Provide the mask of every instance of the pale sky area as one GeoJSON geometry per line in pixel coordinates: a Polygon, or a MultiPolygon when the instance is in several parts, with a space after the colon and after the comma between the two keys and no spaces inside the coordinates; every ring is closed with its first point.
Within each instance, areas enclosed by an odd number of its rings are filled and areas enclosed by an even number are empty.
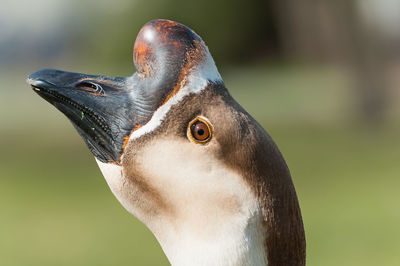
{"type": "Polygon", "coordinates": [[[24,0],[15,1],[9,0],[1,0],[0,15],[0,65],[9,65],[10,63],[29,62],[29,58],[40,58],[45,57],[57,50],[60,28],[64,25],[71,10],[70,9],[67,1],[35,0],[36,1],[24,0]],[[54,43],[51,42],[54,36],[54,43]]]}
{"type": "Polygon", "coordinates": [[[82,15],[89,12],[96,12],[96,10],[102,10],[102,12],[110,12],[114,13],[124,9],[127,3],[131,3],[136,0],[120,0],[116,1],[108,0],[88,0],[84,1],[80,0],[1,0],[0,15],[0,41],[13,35],[17,34],[20,30],[32,33],[38,33],[46,31],[56,30],[61,24],[71,22],[73,19],[73,15],[82,15]]]}
{"type": "MultiPolygon", "coordinates": [[[[9,62],[15,62],[30,57],[45,58],[63,49],[62,45],[67,45],[62,39],[69,41],[72,37],[67,33],[76,34],[83,26],[96,27],[90,24],[90,19],[86,21],[86,26],[80,19],[83,17],[87,18],[110,13],[116,14],[126,8],[126,4],[137,0],[34,0],[1,0],[0,13],[0,64],[6,64],[9,62]]],[[[399,38],[400,32],[397,27],[400,25],[400,0],[359,0],[360,6],[360,10],[367,22],[384,32],[390,37],[399,38]]]]}
{"type": "Polygon", "coordinates": [[[0,64],[6,65],[10,63],[16,63],[19,61],[27,62],[31,59],[48,58],[53,56],[63,51],[67,41],[76,36],[83,27],[94,27],[97,25],[90,25],[88,18],[103,14],[118,14],[119,11],[123,11],[127,3],[132,3],[132,0],[117,0],[115,1],[105,0],[1,0],[0,13],[0,64]],[[82,23],[82,18],[86,22],[82,23]]]}
{"type": "Polygon", "coordinates": [[[371,23],[376,25],[383,31],[387,34],[398,37],[400,33],[399,27],[400,23],[400,0],[359,0],[361,11],[366,19],[371,23]]]}
{"type": "MultiPolygon", "coordinates": [[[[50,30],[54,30],[72,12],[74,12],[73,8],[80,8],[80,11],[87,8],[91,10],[98,9],[105,10],[109,12],[117,12],[125,7],[124,3],[132,2],[132,0],[122,0],[117,1],[107,0],[87,0],[85,1],[73,0],[2,0],[0,11],[0,40],[6,38],[21,29],[28,30],[33,33],[37,31],[50,30]]],[[[398,27],[400,24],[400,0],[359,0],[362,12],[369,19],[389,33],[399,32],[398,27]]]]}
{"type": "Polygon", "coordinates": [[[63,16],[62,14],[69,11],[68,8],[67,1],[36,0],[35,1],[27,0],[2,0],[0,11],[0,24],[1,38],[8,37],[11,35],[15,34],[20,30],[28,30],[33,33],[36,31],[43,30],[43,28],[48,28],[50,29],[58,24],[59,18],[63,16]]]}

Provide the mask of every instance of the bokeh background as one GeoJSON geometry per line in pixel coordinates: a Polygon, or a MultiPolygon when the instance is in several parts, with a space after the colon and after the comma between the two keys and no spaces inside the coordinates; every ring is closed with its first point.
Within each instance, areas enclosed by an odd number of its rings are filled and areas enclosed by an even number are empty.
{"type": "Polygon", "coordinates": [[[290,167],[302,209],[306,232],[308,265],[400,265],[400,42],[400,2],[396,0],[319,0],[250,0],[246,1],[124,0],[105,1],[1,0],[0,17],[0,265],[169,265],[153,235],[138,221],[124,210],[110,192],[92,156],[68,120],[34,93],[25,82],[27,75],[37,69],[47,67],[92,74],[127,76],[135,71],[132,61],[133,43],[140,27],[150,19],[165,18],[178,21],[194,29],[206,42],[231,93],[264,127],[277,142],[290,167]]]}

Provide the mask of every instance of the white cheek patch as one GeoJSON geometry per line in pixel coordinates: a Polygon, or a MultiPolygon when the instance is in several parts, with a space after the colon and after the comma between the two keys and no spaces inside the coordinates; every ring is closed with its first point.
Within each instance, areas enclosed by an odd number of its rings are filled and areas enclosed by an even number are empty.
{"type": "Polygon", "coordinates": [[[140,189],[124,177],[121,166],[103,163],[96,160],[107,182],[115,196],[128,211],[147,225],[157,238],[172,265],[236,265],[266,265],[266,256],[264,248],[265,230],[261,224],[260,207],[256,197],[242,176],[228,168],[213,155],[218,147],[218,143],[210,143],[206,146],[202,146],[179,139],[165,139],[161,138],[149,142],[144,149],[137,153],[134,163],[139,174],[145,177],[148,184],[155,189],[169,207],[166,212],[148,213],[145,205],[152,202],[148,201],[137,200],[137,195],[142,195],[140,189]]]}
{"type": "Polygon", "coordinates": [[[115,187],[119,185],[122,179],[122,167],[118,165],[109,163],[104,163],[95,158],[96,161],[103,175],[106,179],[107,182],[110,187],[115,187]]]}
{"type": "Polygon", "coordinates": [[[138,212],[138,209],[133,199],[132,194],[136,192],[136,188],[135,188],[128,182],[126,180],[123,175],[122,171],[122,167],[118,165],[108,163],[104,163],[95,158],[98,165],[106,181],[112,192],[117,199],[126,210],[137,217],[140,218],[141,213],[138,212]]]}
{"type": "Polygon", "coordinates": [[[160,218],[159,232],[154,232],[165,252],[173,265],[265,265],[265,253],[263,249],[263,242],[265,233],[261,225],[260,210],[256,197],[242,176],[227,167],[212,155],[217,147],[215,143],[207,146],[201,146],[187,141],[166,139],[160,139],[150,142],[139,156],[138,164],[149,182],[172,207],[171,215],[166,214],[160,218]]]}
{"type": "Polygon", "coordinates": [[[123,188],[123,180],[122,167],[118,165],[108,163],[104,163],[95,158],[96,161],[108,185],[112,191],[113,193],[121,203],[123,202],[119,198],[119,194],[120,195],[123,188]]]}
{"type": "Polygon", "coordinates": [[[165,116],[168,112],[172,106],[178,103],[187,95],[194,93],[198,93],[205,89],[209,81],[210,82],[221,82],[222,79],[218,71],[214,61],[209,52],[207,47],[205,47],[206,54],[203,61],[192,68],[190,74],[187,78],[187,83],[181,89],[164,104],[157,109],[148,123],[135,131],[130,135],[129,141],[130,141],[155,130],[161,123],[165,116]]]}
{"type": "Polygon", "coordinates": [[[250,212],[256,209],[255,204],[257,201],[249,186],[239,174],[228,168],[219,160],[213,156],[214,152],[213,150],[217,144],[210,144],[206,147],[184,140],[176,139],[160,139],[150,142],[146,147],[138,156],[138,164],[143,176],[145,176],[150,184],[167,200],[175,207],[175,219],[193,219],[193,222],[200,223],[197,218],[201,215],[211,218],[217,218],[239,212],[250,212]]]}

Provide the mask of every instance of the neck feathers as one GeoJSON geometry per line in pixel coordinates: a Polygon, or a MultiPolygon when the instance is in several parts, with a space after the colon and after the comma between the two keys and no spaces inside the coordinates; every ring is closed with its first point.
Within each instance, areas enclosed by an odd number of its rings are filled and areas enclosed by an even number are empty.
{"type": "Polygon", "coordinates": [[[185,265],[198,266],[212,265],[221,266],[264,266],[268,265],[264,245],[265,228],[262,224],[261,213],[257,212],[251,217],[247,217],[247,220],[229,221],[220,232],[215,232],[215,236],[208,238],[201,236],[197,236],[192,233],[186,234],[183,232],[166,235],[160,234],[155,234],[169,260],[173,266],[187,266],[185,265]]]}
{"type": "Polygon", "coordinates": [[[262,209],[263,223],[266,229],[267,233],[264,244],[267,252],[268,262],[268,266],[279,265],[293,265],[300,266],[305,265],[306,249],[305,235],[304,230],[301,213],[295,189],[291,178],[290,173],[282,156],[274,143],[270,139],[268,151],[262,151],[263,155],[258,155],[259,163],[269,167],[259,168],[263,171],[258,174],[257,183],[253,185],[262,209]]]}
{"type": "Polygon", "coordinates": [[[237,103],[228,94],[224,100],[231,103],[238,124],[240,124],[240,128],[236,134],[235,142],[247,144],[239,147],[231,148],[229,141],[220,143],[223,148],[222,155],[229,166],[239,172],[244,178],[255,194],[261,210],[261,215],[262,225],[266,233],[264,237],[264,248],[269,266],[278,265],[293,265],[300,266],[305,265],[306,251],[306,242],[301,213],[296,193],[289,170],[281,153],[271,138],[259,124],[237,103]]]}
{"type": "Polygon", "coordinates": [[[263,225],[267,233],[264,239],[264,246],[267,256],[268,266],[281,265],[293,265],[300,266],[305,265],[306,249],[305,235],[304,230],[301,213],[295,189],[291,177],[290,173],[281,154],[271,139],[267,142],[257,143],[254,154],[253,163],[259,165],[252,171],[247,172],[254,175],[248,179],[256,194],[261,208],[263,225]]]}
{"type": "Polygon", "coordinates": [[[263,223],[267,233],[264,244],[270,266],[275,265],[305,265],[305,257],[306,253],[305,242],[305,236],[301,214],[295,191],[289,175],[285,176],[268,176],[272,179],[263,187],[261,187],[258,196],[262,206],[263,223]],[[286,184],[282,184],[276,179],[286,179],[286,184]],[[268,189],[268,193],[265,193],[265,189],[268,189]]]}

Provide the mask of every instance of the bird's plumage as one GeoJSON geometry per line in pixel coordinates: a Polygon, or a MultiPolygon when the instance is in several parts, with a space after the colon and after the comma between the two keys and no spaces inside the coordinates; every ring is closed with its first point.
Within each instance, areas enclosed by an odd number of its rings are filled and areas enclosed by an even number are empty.
{"type": "Polygon", "coordinates": [[[305,265],[305,237],[299,204],[289,171],[281,154],[272,139],[265,131],[231,96],[225,86],[207,47],[198,35],[188,28],[178,23],[166,20],[155,20],[146,24],[140,32],[134,46],[134,60],[137,70],[132,76],[125,78],[104,77],[65,73],[52,70],[42,70],[31,75],[29,82],[41,96],[52,103],[69,117],[93,153],[111,190],[126,209],[147,225],[157,238],[170,261],[174,265],[305,265]],[[206,142],[196,142],[190,135],[192,122],[198,120],[208,126],[202,128],[211,131],[206,142]],[[77,118],[78,111],[90,114],[87,120],[77,118]],[[91,89],[84,82],[90,82],[94,84],[91,89]]]}

